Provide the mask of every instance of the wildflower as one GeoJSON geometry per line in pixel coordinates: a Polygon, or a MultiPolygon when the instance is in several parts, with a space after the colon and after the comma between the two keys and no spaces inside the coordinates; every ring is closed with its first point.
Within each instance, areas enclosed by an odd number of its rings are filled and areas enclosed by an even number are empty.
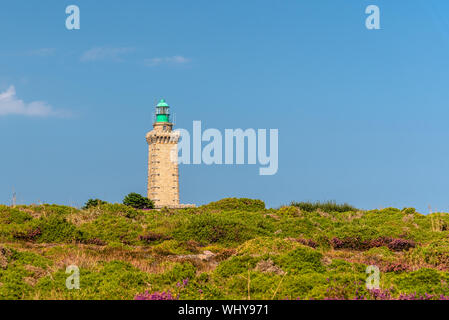
{"type": "Polygon", "coordinates": [[[135,300],[177,300],[178,298],[173,296],[170,291],[166,292],[155,292],[150,294],[148,291],[146,291],[142,294],[137,294],[134,299],[135,300]]]}

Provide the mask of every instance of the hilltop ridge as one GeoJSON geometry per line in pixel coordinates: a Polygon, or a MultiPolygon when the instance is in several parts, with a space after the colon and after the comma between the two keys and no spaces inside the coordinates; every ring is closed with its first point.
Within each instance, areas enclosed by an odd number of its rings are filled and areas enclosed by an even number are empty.
{"type": "Polygon", "coordinates": [[[151,210],[138,210],[124,205],[103,203],[85,210],[56,205],[22,206],[0,206],[0,299],[419,299],[442,299],[449,295],[449,213],[423,215],[410,208],[401,209],[359,210],[348,205],[294,203],[277,209],[266,209],[262,200],[228,198],[196,208],[151,210]],[[66,268],[70,265],[78,266],[80,271],[80,290],[67,290],[66,285],[66,268]],[[367,277],[366,269],[371,264],[380,269],[380,290],[368,290],[365,285],[367,277]]]}

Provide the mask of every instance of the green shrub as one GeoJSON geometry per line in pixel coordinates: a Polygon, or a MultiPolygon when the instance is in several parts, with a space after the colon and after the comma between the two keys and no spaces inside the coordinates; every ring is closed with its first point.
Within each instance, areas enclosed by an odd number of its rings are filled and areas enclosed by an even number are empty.
{"type": "Polygon", "coordinates": [[[203,206],[203,208],[228,211],[234,210],[251,211],[259,211],[265,209],[265,203],[261,200],[257,200],[245,198],[226,198],[216,202],[212,202],[208,204],[203,206]]]}
{"type": "Polygon", "coordinates": [[[282,206],[282,207],[278,209],[277,213],[282,216],[295,217],[300,216],[300,210],[297,208],[299,207],[291,206],[282,206]]]}
{"type": "Polygon", "coordinates": [[[148,274],[139,270],[128,263],[120,261],[111,261],[100,266],[99,270],[92,270],[80,268],[80,290],[67,290],[66,285],[66,280],[68,276],[65,272],[65,268],[39,280],[35,288],[36,292],[41,296],[47,296],[67,299],[100,300],[115,300],[132,299],[138,293],[143,291],[147,288],[150,278],[148,274]]]}
{"type": "Polygon", "coordinates": [[[322,254],[311,248],[307,247],[301,247],[279,256],[275,256],[273,259],[276,264],[280,266],[282,270],[286,271],[293,274],[297,274],[311,272],[324,272],[325,268],[321,262],[322,254]]]}
{"type": "Polygon", "coordinates": [[[34,291],[32,284],[48,266],[52,264],[51,261],[32,252],[24,251],[18,251],[14,249],[6,248],[0,248],[0,256],[6,257],[6,264],[2,264],[0,268],[0,299],[16,300],[21,299],[26,299],[30,297],[34,291]]]}
{"type": "Polygon", "coordinates": [[[313,212],[319,209],[325,212],[340,212],[357,211],[358,209],[346,203],[342,204],[338,204],[334,201],[330,201],[322,202],[318,201],[316,202],[293,202],[289,205],[294,206],[299,208],[303,211],[308,212],[313,212]]]}
{"type": "Polygon", "coordinates": [[[111,204],[107,203],[109,204],[102,205],[101,211],[103,213],[120,216],[132,219],[135,219],[141,216],[143,216],[142,212],[132,207],[121,204],[111,204]]]}
{"type": "Polygon", "coordinates": [[[0,287],[0,299],[13,300],[25,299],[26,295],[33,291],[33,287],[29,284],[23,281],[25,277],[29,276],[29,272],[28,272],[22,267],[18,267],[5,270],[0,269],[0,277],[2,285],[0,287]]]}
{"type": "Polygon", "coordinates": [[[62,217],[66,217],[79,212],[79,210],[75,208],[67,206],[52,204],[43,204],[45,205],[31,207],[33,211],[40,214],[40,216],[49,216],[53,215],[62,217]]]}
{"type": "Polygon", "coordinates": [[[237,250],[238,254],[245,255],[259,256],[268,254],[272,255],[284,253],[292,250],[299,247],[302,247],[298,242],[276,238],[264,237],[256,238],[248,241],[239,246],[237,250]]]}
{"type": "Polygon", "coordinates": [[[89,199],[82,208],[83,210],[87,210],[91,208],[97,207],[104,204],[107,204],[107,202],[99,199],[89,199]]]}
{"type": "Polygon", "coordinates": [[[344,260],[338,259],[333,259],[331,263],[327,266],[328,271],[329,271],[333,272],[337,274],[340,273],[351,272],[353,269],[353,265],[350,263],[344,260]]]}
{"type": "Polygon", "coordinates": [[[446,286],[441,285],[448,281],[449,277],[447,273],[440,272],[433,269],[424,268],[413,272],[403,273],[394,278],[393,282],[397,290],[402,293],[415,293],[422,295],[426,293],[431,294],[448,294],[449,290],[446,286]]]}
{"type": "Polygon", "coordinates": [[[168,241],[163,241],[162,243],[155,245],[152,248],[154,253],[161,255],[185,255],[193,253],[187,249],[185,243],[174,240],[166,240],[168,241]]]}
{"type": "Polygon", "coordinates": [[[141,225],[134,221],[124,217],[105,213],[103,213],[96,219],[91,222],[86,223],[81,226],[80,229],[83,233],[85,239],[91,239],[96,238],[105,241],[112,241],[121,242],[127,244],[132,244],[138,242],[138,236],[142,231],[141,225]]]}
{"type": "Polygon", "coordinates": [[[216,270],[215,269],[215,274],[225,278],[235,275],[246,273],[250,270],[254,269],[257,263],[261,258],[252,257],[247,255],[243,256],[235,256],[231,258],[220,263],[216,270]]]}
{"type": "Polygon", "coordinates": [[[15,266],[20,265],[22,266],[29,265],[36,267],[45,268],[53,264],[52,261],[35,253],[26,251],[18,251],[13,249],[12,251],[11,249],[12,254],[11,255],[11,262],[13,262],[15,266]]]}
{"type": "Polygon", "coordinates": [[[10,207],[0,205],[0,223],[3,224],[9,224],[13,223],[18,224],[22,224],[28,221],[32,220],[32,216],[28,213],[16,208],[8,208],[10,207]]]}
{"type": "Polygon", "coordinates": [[[124,205],[132,207],[136,209],[153,209],[154,205],[153,201],[140,195],[141,194],[134,193],[130,193],[124,198],[123,203],[124,205]]]}
{"type": "Polygon", "coordinates": [[[438,242],[434,242],[425,247],[421,247],[415,248],[414,252],[415,256],[419,253],[421,260],[433,266],[449,267],[449,245],[447,242],[439,241],[438,242]]]}
{"type": "Polygon", "coordinates": [[[262,216],[233,214],[226,215],[214,213],[206,213],[198,215],[194,215],[190,219],[180,226],[173,232],[173,236],[179,240],[194,240],[203,243],[220,243],[225,244],[236,243],[240,243],[255,237],[270,234],[270,225],[262,216]]]}
{"type": "Polygon", "coordinates": [[[47,218],[41,217],[37,222],[37,226],[40,231],[40,235],[36,236],[38,241],[44,243],[69,243],[73,241],[79,241],[83,239],[82,233],[78,230],[76,226],[69,222],[64,218],[53,215],[47,218]]]}
{"type": "Polygon", "coordinates": [[[401,212],[404,214],[414,214],[416,213],[416,209],[414,208],[403,208],[401,212]]]}
{"type": "Polygon", "coordinates": [[[165,263],[163,264],[165,271],[161,274],[151,274],[151,284],[154,286],[159,286],[159,288],[163,288],[166,285],[170,284],[175,285],[179,282],[181,282],[186,279],[191,280],[195,278],[196,273],[196,269],[194,265],[190,262],[177,262],[173,263],[165,263]]]}
{"type": "Polygon", "coordinates": [[[326,276],[324,274],[314,273],[305,273],[303,274],[295,274],[287,275],[283,281],[276,296],[276,299],[288,299],[292,300],[301,299],[323,299],[326,292],[327,288],[326,276]]]}

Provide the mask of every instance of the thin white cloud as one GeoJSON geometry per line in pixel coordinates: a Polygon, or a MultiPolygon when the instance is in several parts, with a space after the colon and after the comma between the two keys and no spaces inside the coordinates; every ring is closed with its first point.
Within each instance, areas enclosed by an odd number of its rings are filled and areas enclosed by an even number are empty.
{"type": "Polygon", "coordinates": [[[15,88],[14,86],[10,86],[5,92],[0,92],[0,116],[13,115],[33,116],[37,117],[60,116],[66,116],[67,113],[60,111],[56,111],[49,105],[45,102],[37,101],[26,103],[24,101],[17,98],[15,88]]]}
{"type": "Polygon", "coordinates": [[[95,47],[83,53],[80,59],[83,62],[106,60],[117,61],[115,62],[122,61],[121,56],[134,51],[134,48],[125,47],[117,48],[95,47]]]}
{"type": "Polygon", "coordinates": [[[189,63],[191,60],[182,56],[174,56],[172,57],[161,57],[146,59],[144,60],[144,64],[149,67],[157,66],[163,64],[179,64],[177,65],[189,63]]]}
{"type": "Polygon", "coordinates": [[[27,55],[32,56],[38,56],[43,57],[50,56],[54,54],[56,50],[53,48],[39,48],[41,49],[32,50],[27,52],[27,55]]]}

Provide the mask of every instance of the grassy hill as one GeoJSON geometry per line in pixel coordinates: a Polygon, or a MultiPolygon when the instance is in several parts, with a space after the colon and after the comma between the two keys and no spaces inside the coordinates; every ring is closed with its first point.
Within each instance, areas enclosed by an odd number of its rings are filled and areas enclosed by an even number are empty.
{"type": "Polygon", "coordinates": [[[445,299],[449,294],[449,213],[419,214],[412,208],[362,211],[347,205],[297,203],[278,209],[266,209],[263,201],[246,199],[225,199],[197,208],[174,210],[138,210],[119,204],[105,204],[85,210],[55,205],[0,207],[0,299],[309,299],[445,299]],[[66,268],[70,265],[77,265],[80,271],[80,289],[67,290],[66,285],[66,268]],[[365,284],[368,275],[365,268],[375,264],[380,270],[380,290],[367,290],[365,284]]]}

